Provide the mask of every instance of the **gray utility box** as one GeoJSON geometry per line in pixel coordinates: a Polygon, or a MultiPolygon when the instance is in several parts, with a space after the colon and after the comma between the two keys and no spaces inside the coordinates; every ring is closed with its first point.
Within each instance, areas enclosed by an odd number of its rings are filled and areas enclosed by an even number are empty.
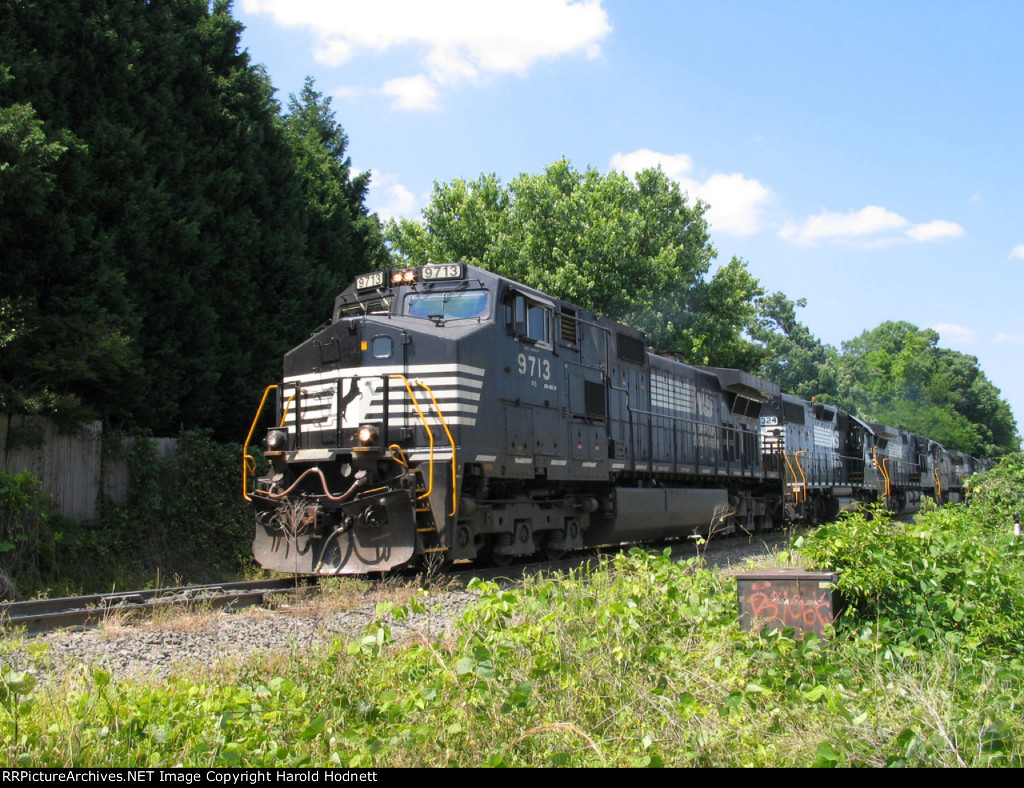
{"type": "Polygon", "coordinates": [[[757,570],[737,575],[738,602],[741,628],[748,631],[752,629],[759,631],[765,628],[792,628],[797,631],[798,639],[808,632],[814,632],[821,637],[825,628],[832,624],[838,608],[833,593],[838,574],[834,572],[809,571],[799,567],[776,567],[757,570]]]}

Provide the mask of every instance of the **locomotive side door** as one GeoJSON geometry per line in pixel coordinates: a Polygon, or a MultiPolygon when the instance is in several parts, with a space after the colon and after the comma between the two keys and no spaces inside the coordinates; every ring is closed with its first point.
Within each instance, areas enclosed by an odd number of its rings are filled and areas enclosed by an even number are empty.
{"type": "Polygon", "coordinates": [[[530,478],[546,472],[556,458],[564,456],[568,442],[565,420],[562,416],[564,382],[563,361],[555,352],[554,303],[510,288],[503,297],[502,308],[506,337],[504,359],[505,383],[500,396],[503,401],[504,419],[503,425],[504,475],[522,478],[530,478]]]}
{"type": "Polygon", "coordinates": [[[607,478],[607,465],[609,454],[609,397],[607,369],[608,347],[608,331],[591,320],[578,320],[575,313],[563,307],[560,320],[560,338],[559,347],[565,359],[566,409],[569,433],[568,451],[559,461],[567,464],[554,478],[595,479],[607,478]]]}

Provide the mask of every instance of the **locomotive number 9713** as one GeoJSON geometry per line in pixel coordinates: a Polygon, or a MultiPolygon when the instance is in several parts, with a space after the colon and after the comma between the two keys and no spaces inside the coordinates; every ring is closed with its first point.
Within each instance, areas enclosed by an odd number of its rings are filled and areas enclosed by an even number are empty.
{"type": "Polygon", "coordinates": [[[648,351],[643,333],[513,281],[460,262],[362,274],[336,299],[331,323],[285,355],[282,381],[267,388],[243,452],[243,494],[258,509],[253,552],[263,566],[285,572],[335,574],[387,571],[427,556],[499,563],[540,552],[550,555],[591,546],[682,537],[712,529],[757,531],[788,521],[818,521],[861,501],[882,500],[895,511],[913,511],[926,496],[943,503],[962,496],[962,479],[984,463],[888,425],[868,424],[831,406],[787,396],[772,382],[743,371],[690,366],[648,351]],[[267,471],[257,476],[248,448],[264,420],[267,471]]]}

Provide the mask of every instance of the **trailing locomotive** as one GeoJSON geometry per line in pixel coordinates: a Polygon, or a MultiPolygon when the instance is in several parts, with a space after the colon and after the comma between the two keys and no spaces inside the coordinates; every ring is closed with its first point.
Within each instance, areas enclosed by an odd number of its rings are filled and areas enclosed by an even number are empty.
{"type": "Polygon", "coordinates": [[[342,574],[389,570],[429,554],[499,563],[540,551],[552,555],[583,547],[684,536],[713,528],[759,530],[790,520],[820,521],[851,502],[882,499],[895,511],[912,511],[924,497],[955,501],[974,461],[917,435],[860,421],[830,406],[800,401],[765,379],[737,370],[694,367],[647,351],[643,333],[481,269],[458,263],[363,274],[336,299],[331,323],[285,355],[283,382],[267,388],[243,452],[243,494],[258,507],[254,554],[262,566],[284,572],[342,574]],[[277,413],[263,440],[270,471],[256,479],[248,447],[271,397],[277,413]]]}

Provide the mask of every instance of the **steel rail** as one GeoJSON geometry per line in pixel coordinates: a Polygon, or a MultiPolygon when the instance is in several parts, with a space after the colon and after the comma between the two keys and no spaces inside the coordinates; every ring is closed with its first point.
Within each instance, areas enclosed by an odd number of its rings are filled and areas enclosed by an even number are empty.
{"type": "Polygon", "coordinates": [[[0,604],[0,630],[24,629],[32,635],[67,627],[96,625],[116,614],[147,614],[157,609],[178,605],[199,604],[211,609],[238,609],[265,604],[271,597],[290,592],[308,592],[316,588],[314,579],[300,577],[166,588],[26,601],[0,604]]]}

